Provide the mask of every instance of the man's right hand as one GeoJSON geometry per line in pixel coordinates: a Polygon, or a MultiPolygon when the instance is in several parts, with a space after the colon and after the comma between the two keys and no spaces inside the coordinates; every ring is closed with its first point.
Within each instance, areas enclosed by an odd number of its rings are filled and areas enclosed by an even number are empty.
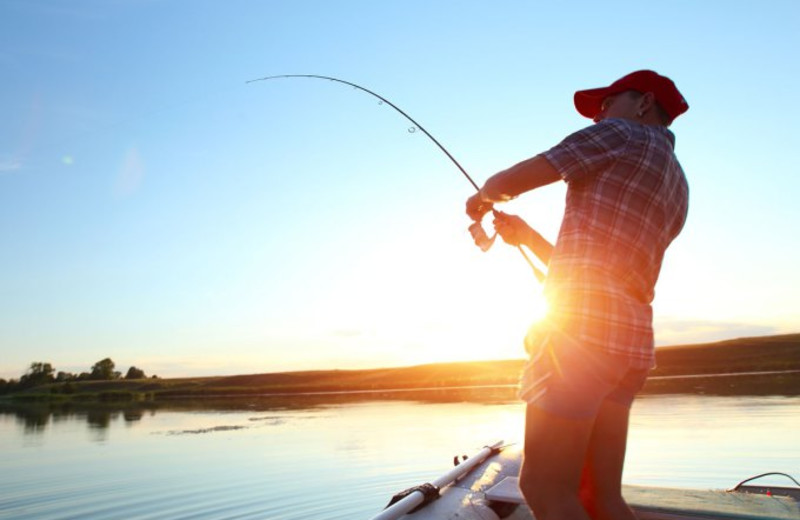
{"type": "Polygon", "coordinates": [[[531,227],[523,220],[519,216],[507,214],[496,210],[493,222],[496,231],[506,243],[515,246],[523,245],[530,246],[531,227]]]}

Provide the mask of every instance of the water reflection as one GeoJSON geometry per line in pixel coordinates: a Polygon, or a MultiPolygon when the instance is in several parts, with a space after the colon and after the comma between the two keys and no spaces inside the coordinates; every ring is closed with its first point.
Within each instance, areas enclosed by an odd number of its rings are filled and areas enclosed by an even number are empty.
{"type": "Polygon", "coordinates": [[[128,423],[136,422],[141,420],[144,414],[144,410],[140,409],[126,409],[122,411],[125,422],[128,423]]]}
{"type": "MultiPolygon", "coordinates": [[[[103,402],[28,402],[0,401],[0,415],[13,415],[23,426],[25,434],[34,435],[43,433],[51,423],[73,420],[85,421],[90,430],[106,430],[121,417],[125,424],[133,426],[147,416],[154,416],[160,411],[271,412],[306,411],[335,406],[380,401],[410,401],[422,404],[469,403],[498,404],[515,402],[515,390],[513,386],[495,387],[473,387],[467,388],[349,393],[259,396],[156,401],[111,403],[103,402]]],[[[282,423],[285,419],[278,416],[263,416],[250,419],[264,425],[282,423]]]]}
{"type": "Polygon", "coordinates": [[[91,429],[106,429],[110,426],[112,418],[116,418],[119,412],[113,412],[105,410],[90,410],[86,415],[86,420],[91,429]]]}
{"type": "MultiPolygon", "coordinates": [[[[407,401],[425,404],[470,403],[491,405],[517,403],[515,385],[356,392],[237,396],[225,396],[137,402],[38,402],[0,401],[0,415],[12,415],[22,424],[25,434],[38,435],[45,431],[50,423],[78,418],[86,423],[90,430],[103,431],[121,417],[126,425],[132,426],[142,421],[145,415],[155,416],[159,411],[171,411],[264,412],[307,411],[339,405],[349,405],[379,401],[407,401]]],[[[800,373],[782,375],[721,377],[713,376],[682,378],[651,378],[645,389],[645,394],[685,393],[690,395],[739,396],[800,395],[800,373]]],[[[283,419],[269,416],[251,419],[264,424],[280,424],[283,419]]]]}
{"type": "MultiPolygon", "coordinates": [[[[521,441],[525,406],[514,399],[514,387],[420,392],[252,397],[247,398],[89,405],[85,403],[0,403],[0,517],[42,519],[114,517],[125,504],[125,518],[277,518],[297,520],[312,518],[366,518],[380,509],[394,492],[437,476],[450,467],[453,457],[498,440],[521,441]],[[341,508],[341,516],[327,514],[341,508]]],[[[632,484],[709,488],[729,487],[747,476],[767,471],[795,473],[800,461],[795,445],[800,407],[799,397],[713,397],[694,395],[649,396],[635,402],[625,481],[632,484]]]]}
{"type": "Polygon", "coordinates": [[[90,429],[101,430],[107,429],[121,414],[127,422],[140,421],[149,407],[145,408],[138,404],[118,405],[110,405],[98,403],[49,403],[45,402],[29,403],[12,402],[0,402],[0,416],[5,415],[14,416],[18,423],[22,424],[26,434],[42,434],[51,423],[67,422],[76,419],[85,421],[90,429]]]}
{"type": "Polygon", "coordinates": [[[31,410],[27,411],[23,410],[18,410],[15,414],[18,421],[24,425],[24,430],[26,434],[34,434],[43,432],[50,421],[50,413],[40,410],[31,410]]]}

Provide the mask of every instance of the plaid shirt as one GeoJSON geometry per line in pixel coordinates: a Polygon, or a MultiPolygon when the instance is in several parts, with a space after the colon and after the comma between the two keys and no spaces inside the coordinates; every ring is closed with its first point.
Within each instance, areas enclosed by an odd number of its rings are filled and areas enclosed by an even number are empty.
{"type": "Polygon", "coordinates": [[[550,263],[545,292],[549,302],[551,323],[585,345],[630,358],[633,366],[643,368],[655,366],[651,303],[666,248],[682,229],[688,210],[688,184],[674,152],[674,136],[667,128],[639,124],[622,119],[608,119],[572,134],[559,144],[543,154],[568,184],[565,214],[550,263]]]}

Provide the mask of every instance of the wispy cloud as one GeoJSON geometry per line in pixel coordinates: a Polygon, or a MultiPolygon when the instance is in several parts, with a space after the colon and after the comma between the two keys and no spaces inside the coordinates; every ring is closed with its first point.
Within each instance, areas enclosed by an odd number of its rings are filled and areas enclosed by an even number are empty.
{"type": "Polygon", "coordinates": [[[22,125],[18,138],[18,143],[15,150],[0,154],[0,175],[14,173],[23,170],[23,166],[28,156],[33,149],[38,135],[41,117],[41,100],[38,92],[34,92],[29,107],[27,115],[22,125]]]}
{"type": "Polygon", "coordinates": [[[121,197],[129,196],[134,194],[139,190],[145,174],[145,170],[137,147],[133,146],[126,153],[116,179],[114,190],[114,194],[121,197]]]}
{"type": "Polygon", "coordinates": [[[0,158],[0,174],[8,174],[16,172],[22,169],[22,163],[19,159],[13,158],[0,158]]]}

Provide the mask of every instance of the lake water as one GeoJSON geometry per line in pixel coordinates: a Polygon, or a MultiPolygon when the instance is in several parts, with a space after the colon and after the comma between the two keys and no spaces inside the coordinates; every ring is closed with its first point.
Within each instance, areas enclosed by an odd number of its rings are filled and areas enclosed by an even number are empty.
{"type": "MultiPolygon", "coordinates": [[[[380,510],[394,492],[433,479],[451,467],[453,455],[472,452],[495,440],[518,441],[522,439],[523,407],[500,392],[476,391],[345,396],[315,396],[139,406],[131,408],[0,409],[0,518],[41,519],[147,519],[367,519],[380,510]]],[[[640,397],[634,405],[625,483],[677,487],[728,488],[747,477],[769,471],[781,471],[800,478],[800,397],[729,397],[664,395],[640,397]]]]}

